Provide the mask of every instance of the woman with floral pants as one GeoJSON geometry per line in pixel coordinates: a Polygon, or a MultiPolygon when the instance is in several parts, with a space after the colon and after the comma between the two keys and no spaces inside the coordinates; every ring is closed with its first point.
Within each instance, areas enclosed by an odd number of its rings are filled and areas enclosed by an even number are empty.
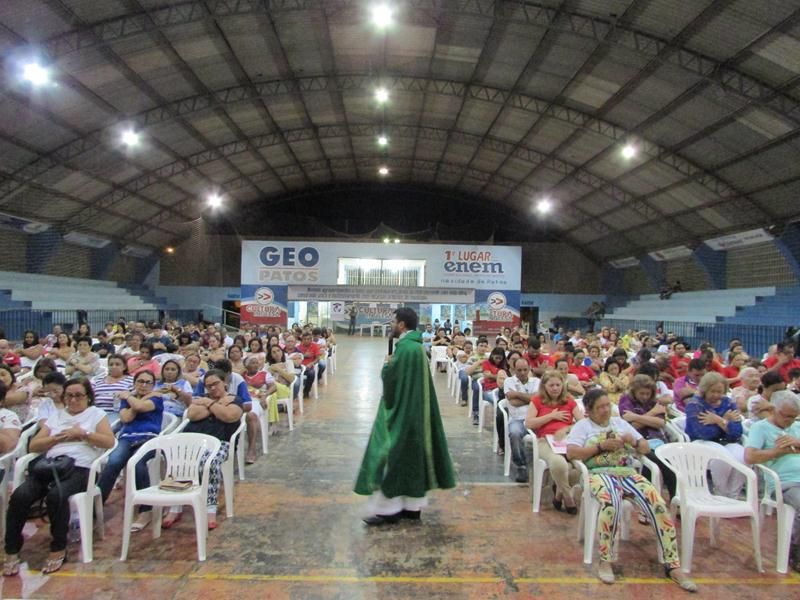
{"type": "MultiPolygon", "coordinates": [[[[669,516],[666,504],[658,491],[643,477],[637,473],[634,467],[635,456],[649,453],[649,444],[632,425],[620,417],[611,417],[611,401],[603,389],[592,389],[587,392],[583,399],[587,417],[574,425],[566,440],[568,460],[582,460],[589,471],[589,492],[600,505],[598,520],[600,564],[598,570],[599,580],[611,585],[614,581],[614,575],[611,565],[613,554],[613,544],[620,519],[624,513],[622,504],[624,499],[632,500],[649,518],[654,527],[665,566],[666,575],[683,589],[690,592],[697,592],[697,586],[680,569],[676,530],[669,516]]],[[[593,543],[592,539],[584,543],[593,543]]]]}

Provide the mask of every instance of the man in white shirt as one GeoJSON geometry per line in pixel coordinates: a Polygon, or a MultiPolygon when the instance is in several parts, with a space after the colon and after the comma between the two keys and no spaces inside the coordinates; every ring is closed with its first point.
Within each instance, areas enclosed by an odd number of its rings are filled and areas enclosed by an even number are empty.
{"type": "Polygon", "coordinates": [[[567,340],[575,347],[579,346],[580,344],[584,343],[580,330],[575,330],[574,335],[567,340]]]}
{"type": "Polygon", "coordinates": [[[219,330],[221,339],[223,340],[223,343],[226,350],[230,348],[233,345],[234,341],[232,337],[228,335],[225,327],[220,327],[219,330]]]}
{"type": "Polygon", "coordinates": [[[430,350],[432,342],[434,335],[431,324],[427,324],[425,329],[422,333],[423,348],[424,348],[428,356],[430,357],[430,350]]]}
{"type": "MultiPolygon", "coordinates": [[[[530,376],[530,367],[528,361],[522,357],[514,361],[513,369],[514,375],[506,379],[503,388],[505,396],[509,418],[508,431],[512,455],[512,459],[517,470],[516,479],[518,483],[528,483],[528,476],[526,454],[523,441],[526,434],[525,420],[532,398],[538,391],[540,379],[530,376]]],[[[499,432],[500,438],[503,439],[503,433],[499,432]]]]}

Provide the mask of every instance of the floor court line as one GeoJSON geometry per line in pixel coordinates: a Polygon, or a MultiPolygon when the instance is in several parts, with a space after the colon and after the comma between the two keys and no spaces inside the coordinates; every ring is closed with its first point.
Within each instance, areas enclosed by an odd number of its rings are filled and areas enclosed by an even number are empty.
{"type": "MultiPolygon", "coordinates": [[[[400,584],[451,584],[460,585],[506,583],[508,579],[495,576],[454,577],[424,576],[368,576],[364,577],[340,575],[293,575],[198,573],[176,574],[138,573],[114,573],[115,578],[132,580],[141,579],[168,579],[175,580],[183,578],[194,580],[219,581],[257,581],[327,583],[377,583],[400,584]]],[[[692,578],[699,585],[800,585],[800,575],[791,575],[774,579],[748,578],[692,578]]],[[[572,585],[601,584],[596,577],[528,577],[510,578],[514,584],[545,584],[572,585]]],[[[629,585],[675,585],[666,578],[618,578],[614,584],[629,585]]],[[[87,573],[60,571],[49,576],[80,579],[108,578],[108,573],[87,573]]]]}

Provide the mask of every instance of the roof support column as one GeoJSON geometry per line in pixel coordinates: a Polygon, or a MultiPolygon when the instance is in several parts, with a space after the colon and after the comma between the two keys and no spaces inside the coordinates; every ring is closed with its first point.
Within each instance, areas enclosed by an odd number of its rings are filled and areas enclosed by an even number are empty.
{"type": "Polygon", "coordinates": [[[727,252],[714,250],[703,242],[693,253],[693,257],[695,261],[705,274],[707,283],[711,289],[723,289],[726,287],[727,273],[727,252]]]}
{"type": "Polygon", "coordinates": [[[32,234],[28,236],[26,248],[26,267],[28,273],[39,274],[44,271],[50,259],[60,251],[63,242],[60,233],[55,227],[51,228],[39,233],[32,234]]]}
{"type": "Polygon", "coordinates": [[[624,270],[615,268],[609,264],[603,266],[601,274],[601,291],[607,296],[622,296],[626,295],[624,283],[624,270]]]}
{"type": "Polygon", "coordinates": [[[104,247],[93,249],[90,256],[91,268],[91,279],[106,279],[119,252],[119,248],[111,242],[104,247]]]}
{"type": "Polygon", "coordinates": [[[778,249],[781,253],[797,278],[800,279],[800,224],[796,223],[791,223],[786,225],[781,236],[773,239],[773,241],[778,249]]]}
{"type": "Polygon", "coordinates": [[[666,274],[666,267],[664,261],[658,261],[647,255],[646,255],[641,258],[640,263],[641,267],[644,271],[650,285],[653,291],[659,292],[665,280],[666,274]]]}
{"type": "Polygon", "coordinates": [[[135,283],[147,287],[151,287],[153,277],[157,277],[157,272],[153,273],[155,269],[160,266],[160,261],[157,255],[154,254],[144,258],[140,258],[137,263],[135,277],[135,283]]]}

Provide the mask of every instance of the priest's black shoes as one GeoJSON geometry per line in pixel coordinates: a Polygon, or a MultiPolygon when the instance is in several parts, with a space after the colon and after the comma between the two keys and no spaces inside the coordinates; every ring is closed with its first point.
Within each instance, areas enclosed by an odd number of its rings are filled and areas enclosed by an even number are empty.
{"type": "Polygon", "coordinates": [[[400,519],[400,513],[392,515],[373,515],[362,519],[364,523],[368,526],[378,526],[397,523],[400,519]]]}
{"type": "Polygon", "coordinates": [[[419,521],[421,517],[421,511],[416,511],[402,510],[401,512],[391,515],[374,515],[364,518],[363,521],[367,526],[378,526],[396,523],[403,519],[419,521]]]}

